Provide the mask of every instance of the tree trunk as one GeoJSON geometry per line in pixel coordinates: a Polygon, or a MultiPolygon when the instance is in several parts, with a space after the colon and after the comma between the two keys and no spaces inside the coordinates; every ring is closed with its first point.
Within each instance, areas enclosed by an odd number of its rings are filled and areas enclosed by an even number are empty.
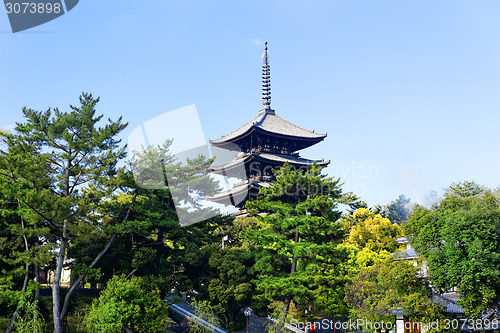
{"type": "MultiPolygon", "coordinates": [[[[38,304],[40,296],[40,289],[37,287],[35,294],[34,305],[33,303],[34,311],[34,320],[35,322],[38,321],[38,316],[39,308],[38,304]]],[[[35,282],[38,283],[39,283],[39,269],[38,265],[35,264],[35,282]]],[[[38,331],[37,331],[33,333],[38,333],[38,331]]]]}
{"type": "MultiPolygon", "coordinates": [[[[67,314],[69,307],[70,298],[75,289],[79,286],[82,280],[84,279],[85,275],[80,275],[74,282],[66,294],[63,306],[61,313],[61,320],[64,320],[67,315],[67,314]]],[[[111,246],[113,242],[117,235],[116,233],[115,233],[108,242],[108,243],[104,249],[100,252],[94,260],[89,266],[89,268],[93,268],[104,255],[108,250],[111,246]]]]}
{"type": "Polygon", "coordinates": [[[53,310],[54,333],[63,333],[61,312],[60,305],[60,281],[61,279],[65,256],[66,246],[67,221],[65,221],[64,224],[63,239],[61,240],[61,244],[58,257],[57,262],[56,270],[54,276],[54,280],[52,286],[53,310]]]}
{"type": "MultiPolygon", "coordinates": [[[[277,328],[277,332],[281,332],[285,324],[286,318],[287,317],[291,301],[291,296],[286,296],[284,301],[277,328]]],[[[297,264],[298,259],[294,253],[293,257],[292,258],[292,263],[290,273],[291,275],[295,273],[296,272],[297,264]]],[[[295,234],[295,244],[297,244],[299,240],[299,232],[298,227],[296,227],[295,234]]]]}
{"type": "MultiPolygon", "coordinates": [[[[73,284],[68,291],[66,295],[61,313],[61,320],[64,320],[66,318],[69,306],[70,298],[75,289],[79,286],[81,281],[85,278],[85,275],[81,275],[73,284]]],[[[104,249],[100,252],[94,260],[89,266],[89,268],[93,268],[109,249],[114,241],[118,233],[115,233],[108,242],[104,249]]],[[[134,196],[127,212],[122,222],[123,224],[128,220],[129,216],[137,197],[138,193],[136,192],[134,196]]]]}

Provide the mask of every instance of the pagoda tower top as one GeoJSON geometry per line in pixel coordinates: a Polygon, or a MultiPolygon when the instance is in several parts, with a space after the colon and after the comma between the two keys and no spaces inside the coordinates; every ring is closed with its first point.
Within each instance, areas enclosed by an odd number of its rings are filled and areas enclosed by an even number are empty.
{"type": "Polygon", "coordinates": [[[271,110],[270,103],[271,105],[271,94],[270,71],[269,58],[267,42],[266,40],[265,45],[265,50],[262,56],[263,65],[262,68],[262,102],[264,106],[264,110],[271,110]]]}
{"type": "Polygon", "coordinates": [[[278,116],[271,107],[270,68],[269,62],[268,43],[265,41],[265,49],[262,55],[263,66],[262,67],[262,97],[263,109],[259,111],[258,115],[247,123],[233,131],[216,139],[210,140],[210,143],[214,146],[231,150],[239,150],[243,152],[247,152],[257,149],[269,152],[288,155],[316,144],[324,139],[327,135],[305,129],[294,124],[278,116]]]}
{"type": "MultiPolygon", "coordinates": [[[[277,115],[271,107],[271,95],[270,72],[268,46],[266,41],[262,59],[262,101],[263,107],[255,118],[229,133],[224,135],[217,139],[210,140],[211,146],[239,152],[233,161],[220,165],[212,166],[211,172],[231,178],[241,179],[241,182],[234,184],[231,189],[218,193],[206,199],[210,201],[226,205],[231,205],[240,208],[240,214],[246,214],[245,204],[247,200],[258,197],[260,188],[268,187],[275,177],[272,170],[277,170],[287,163],[297,170],[306,170],[316,163],[322,167],[326,167],[330,161],[326,160],[312,160],[300,157],[299,151],[316,144],[325,139],[326,135],[305,129],[294,124],[277,115]]],[[[308,114],[310,110],[305,110],[308,114]]]]}

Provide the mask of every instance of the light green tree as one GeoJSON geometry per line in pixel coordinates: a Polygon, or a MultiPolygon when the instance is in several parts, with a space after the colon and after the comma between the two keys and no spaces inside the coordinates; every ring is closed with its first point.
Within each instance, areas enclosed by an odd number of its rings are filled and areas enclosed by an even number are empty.
{"type": "Polygon", "coordinates": [[[101,293],[98,299],[94,300],[82,322],[81,328],[86,332],[115,333],[120,333],[124,330],[131,332],[145,332],[158,333],[164,331],[164,325],[167,318],[167,308],[160,296],[160,293],[147,278],[131,276],[128,280],[123,275],[115,277],[109,281],[107,286],[101,293]]]}
{"type": "Polygon", "coordinates": [[[403,234],[401,227],[395,223],[391,223],[389,219],[376,214],[365,208],[360,208],[352,214],[352,218],[347,221],[351,224],[348,226],[349,232],[346,242],[352,244],[361,250],[362,249],[367,248],[375,252],[379,252],[384,250],[390,252],[394,252],[398,246],[395,240],[403,234]]]}

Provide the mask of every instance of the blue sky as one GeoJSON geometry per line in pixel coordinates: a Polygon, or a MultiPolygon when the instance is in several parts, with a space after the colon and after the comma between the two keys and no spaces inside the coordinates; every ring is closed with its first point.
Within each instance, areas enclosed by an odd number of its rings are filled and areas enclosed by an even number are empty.
{"type": "Polygon", "coordinates": [[[271,59],[272,106],[279,115],[305,128],[329,134],[325,141],[302,152],[303,157],[331,159],[332,163],[327,172],[342,179],[346,190],[353,190],[371,205],[389,203],[401,193],[411,197],[414,202],[426,203],[430,190],[439,193],[452,182],[472,180],[490,187],[500,186],[500,147],[499,143],[500,105],[500,1],[433,1],[369,0],[347,1],[166,1],[82,0],[73,10],[58,19],[24,32],[11,34],[7,14],[0,15],[0,100],[1,128],[9,128],[17,121],[22,121],[22,106],[45,111],[50,106],[65,109],[71,104],[77,104],[79,93],[86,91],[102,98],[97,111],[113,119],[123,116],[130,124],[123,135],[124,141],[135,127],[165,112],[192,104],[196,105],[207,138],[216,138],[251,120],[261,108],[260,83],[263,41],[268,41],[271,59]]]}

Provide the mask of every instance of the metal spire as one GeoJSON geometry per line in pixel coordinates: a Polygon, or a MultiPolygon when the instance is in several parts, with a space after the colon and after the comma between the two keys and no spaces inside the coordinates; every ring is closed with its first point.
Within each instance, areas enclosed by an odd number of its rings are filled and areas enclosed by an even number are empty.
{"type": "Polygon", "coordinates": [[[268,51],[267,42],[265,42],[265,50],[262,56],[263,65],[262,68],[262,102],[264,106],[264,109],[270,109],[271,99],[270,69],[269,60],[269,56],[268,51]]]}

